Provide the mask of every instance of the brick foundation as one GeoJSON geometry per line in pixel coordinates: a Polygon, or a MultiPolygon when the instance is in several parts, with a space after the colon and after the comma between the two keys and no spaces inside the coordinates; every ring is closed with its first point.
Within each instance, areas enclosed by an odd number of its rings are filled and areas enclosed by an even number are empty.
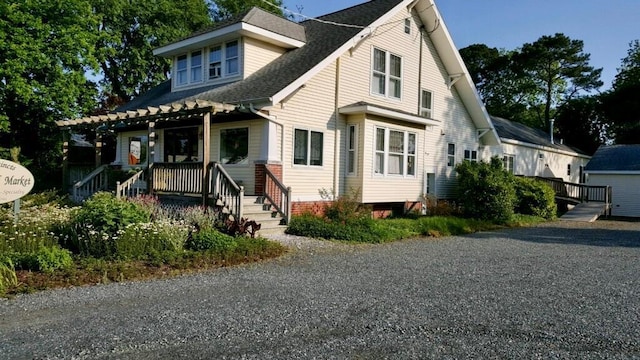
{"type": "Polygon", "coordinates": [[[265,190],[264,187],[266,180],[266,174],[265,169],[269,169],[274,175],[278,179],[282,182],[282,164],[255,163],[255,168],[254,172],[255,180],[255,185],[254,187],[255,195],[263,195],[265,190]]]}

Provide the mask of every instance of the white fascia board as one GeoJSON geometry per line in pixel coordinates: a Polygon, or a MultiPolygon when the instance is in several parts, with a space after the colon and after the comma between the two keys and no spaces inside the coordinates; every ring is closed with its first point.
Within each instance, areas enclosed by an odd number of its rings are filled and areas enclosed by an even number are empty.
{"type": "Polygon", "coordinates": [[[234,34],[238,36],[245,36],[255,38],[288,49],[298,48],[304,46],[304,42],[287,37],[243,22],[239,22],[217,30],[205,33],[154,49],[153,54],[157,56],[170,57],[184,52],[190,49],[196,49],[213,44],[216,39],[222,42],[232,38],[234,34]]]}
{"type": "Polygon", "coordinates": [[[586,155],[559,149],[553,148],[547,146],[534,144],[529,143],[511,139],[501,138],[502,143],[520,146],[526,147],[538,150],[556,153],[564,155],[578,157],[586,159],[591,159],[591,156],[586,155]]]}
{"type": "Polygon", "coordinates": [[[349,106],[339,109],[339,113],[347,115],[352,114],[369,114],[383,117],[428,126],[440,126],[442,122],[414,115],[403,113],[388,109],[378,107],[370,104],[363,105],[349,106]]]}
{"type": "Polygon", "coordinates": [[[429,36],[435,47],[449,75],[459,74],[463,75],[454,85],[475,125],[479,129],[489,128],[491,131],[483,136],[487,145],[500,145],[500,139],[491,121],[488,113],[481,99],[465,65],[451,37],[446,25],[433,0],[420,0],[415,8],[424,24],[428,25],[425,31],[430,32],[429,36]]]}
{"type": "Polygon", "coordinates": [[[412,2],[412,0],[405,0],[400,3],[366,28],[357,33],[354,37],[347,41],[335,51],[303,75],[273,96],[274,105],[280,102],[307,82],[339,57],[350,49],[363,38],[369,36],[372,28],[375,28],[389,21],[397,12],[402,10],[406,11],[406,6],[412,2]]]}
{"type": "Polygon", "coordinates": [[[585,175],[586,174],[597,175],[640,175],[640,170],[629,171],[617,170],[584,170],[585,175]]]}

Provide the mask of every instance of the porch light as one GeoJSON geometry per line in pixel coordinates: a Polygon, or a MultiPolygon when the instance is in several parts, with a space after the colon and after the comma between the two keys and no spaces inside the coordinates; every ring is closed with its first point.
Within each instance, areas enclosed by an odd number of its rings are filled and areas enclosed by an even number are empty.
{"type": "Polygon", "coordinates": [[[122,120],[120,121],[119,122],[115,124],[115,128],[117,129],[121,129],[126,127],[126,122],[125,124],[122,120]]]}
{"type": "Polygon", "coordinates": [[[96,132],[103,132],[101,133],[108,131],[109,128],[107,124],[105,123],[104,123],[96,128],[96,132]]]}

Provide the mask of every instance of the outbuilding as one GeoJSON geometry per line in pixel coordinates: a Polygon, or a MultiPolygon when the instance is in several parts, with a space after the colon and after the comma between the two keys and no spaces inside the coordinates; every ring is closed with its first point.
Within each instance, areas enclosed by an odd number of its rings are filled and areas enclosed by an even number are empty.
{"type": "Polygon", "coordinates": [[[601,146],[593,156],[585,168],[585,172],[587,179],[587,184],[600,186],[607,185],[612,186],[612,216],[633,217],[640,217],[640,144],[622,145],[601,146]]]}

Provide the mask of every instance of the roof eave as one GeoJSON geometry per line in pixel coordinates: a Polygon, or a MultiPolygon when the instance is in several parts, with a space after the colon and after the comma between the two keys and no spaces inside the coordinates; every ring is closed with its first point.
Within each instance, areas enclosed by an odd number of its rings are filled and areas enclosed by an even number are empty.
{"type": "Polygon", "coordinates": [[[435,120],[426,118],[379,107],[371,104],[360,104],[358,105],[346,106],[339,109],[339,113],[347,115],[354,114],[368,114],[380,116],[387,118],[413,123],[426,126],[440,126],[442,122],[435,120]]]}

